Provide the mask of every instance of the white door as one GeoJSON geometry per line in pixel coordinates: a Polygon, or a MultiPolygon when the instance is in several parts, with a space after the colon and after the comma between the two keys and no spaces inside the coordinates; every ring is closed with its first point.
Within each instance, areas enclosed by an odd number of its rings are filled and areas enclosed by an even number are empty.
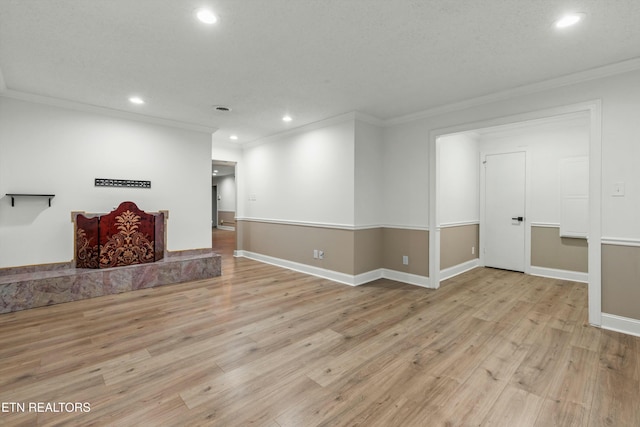
{"type": "Polygon", "coordinates": [[[486,155],[484,164],[485,168],[485,201],[484,262],[485,266],[524,272],[525,262],[525,196],[526,174],[526,152],[514,152],[486,155]]]}

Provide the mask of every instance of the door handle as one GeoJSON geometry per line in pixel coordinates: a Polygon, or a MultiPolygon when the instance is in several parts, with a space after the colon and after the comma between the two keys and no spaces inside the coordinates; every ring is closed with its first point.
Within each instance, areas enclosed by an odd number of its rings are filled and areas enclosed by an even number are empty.
{"type": "Polygon", "coordinates": [[[516,217],[513,217],[512,220],[520,222],[524,221],[524,217],[520,216],[516,217]]]}

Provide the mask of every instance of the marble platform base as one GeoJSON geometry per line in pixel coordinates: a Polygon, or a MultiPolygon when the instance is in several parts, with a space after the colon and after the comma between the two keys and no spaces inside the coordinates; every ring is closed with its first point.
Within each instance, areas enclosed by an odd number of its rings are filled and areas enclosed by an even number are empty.
{"type": "Polygon", "coordinates": [[[15,267],[0,269],[0,313],[5,313],[113,294],[221,276],[221,256],[209,250],[188,250],[190,251],[168,252],[162,260],[151,263],[104,269],[75,269],[72,263],[63,263],[34,266],[15,267]]]}

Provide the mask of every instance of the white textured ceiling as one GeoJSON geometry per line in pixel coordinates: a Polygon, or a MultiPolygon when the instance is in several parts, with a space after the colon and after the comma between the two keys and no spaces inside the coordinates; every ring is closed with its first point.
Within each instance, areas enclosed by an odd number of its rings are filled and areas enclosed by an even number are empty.
{"type": "Polygon", "coordinates": [[[8,90],[52,97],[220,129],[213,138],[226,141],[234,133],[242,143],[322,119],[357,110],[383,120],[640,57],[640,0],[81,0],[0,0],[0,69],[8,90]],[[553,29],[552,22],[566,11],[584,12],[588,18],[578,26],[561,32],[553,29]],[[206,26],[194,20],[194,9],[206,4],[220,17],[216,26],[206,26]],[[148,102],[142,106],[131,106],[126,99],[132,94],[140,94],[148,102]],[[212,105],[229,105],[233,112],[217,113],[212,105]],[[287,112],[295,119],[287,125],[280,119],[287,112]]]}

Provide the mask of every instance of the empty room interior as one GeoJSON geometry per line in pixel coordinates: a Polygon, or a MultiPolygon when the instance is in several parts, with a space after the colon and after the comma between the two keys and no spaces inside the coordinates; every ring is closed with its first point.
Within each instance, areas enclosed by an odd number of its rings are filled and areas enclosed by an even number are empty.
{"type": "Polygon", "coordinates": [[[81,1],[0,0],[0,425],[235,426],[640,426],[640,25],[640,2],[633,0],[452,1],[448,0],[136,0],[81,1]]]}

